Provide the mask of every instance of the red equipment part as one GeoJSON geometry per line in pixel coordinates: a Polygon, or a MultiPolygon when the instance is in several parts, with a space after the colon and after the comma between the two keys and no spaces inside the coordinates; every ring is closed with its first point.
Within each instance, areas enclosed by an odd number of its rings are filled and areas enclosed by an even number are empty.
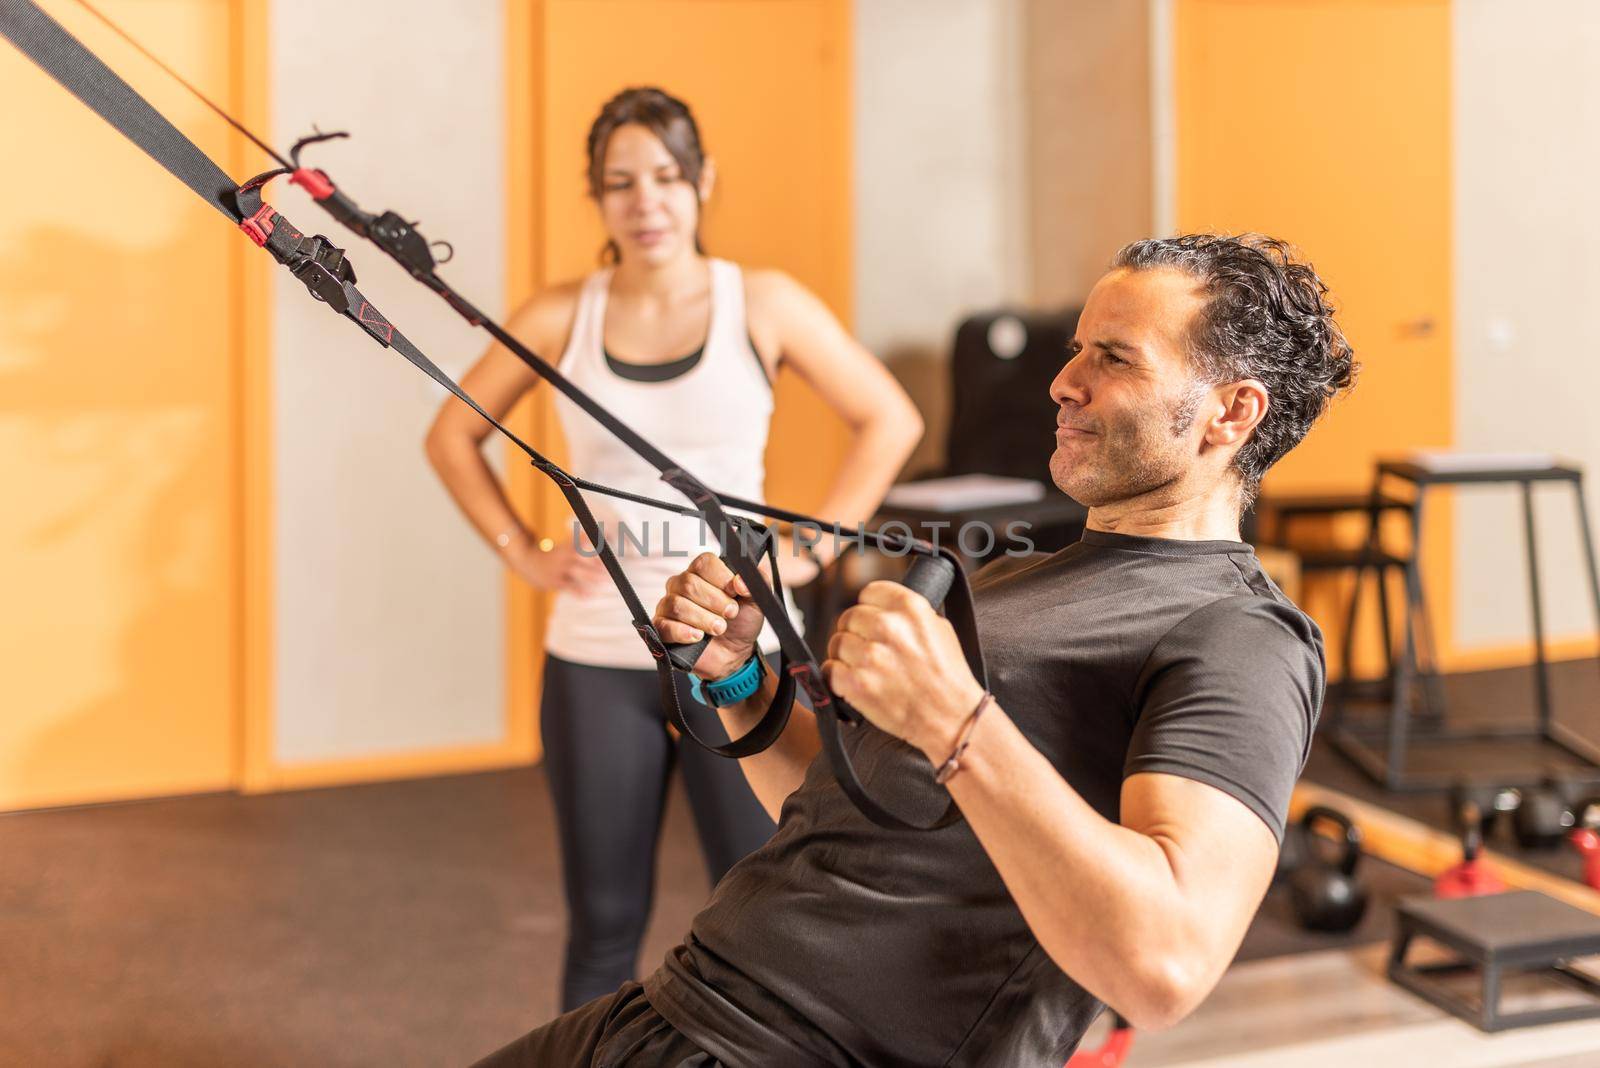
{"type": "Polygon", "coordinates": [[[1463,860],[1439,875],[1434,882],[1434,896],[1444,899],[1477,896],[1504,892],[1508,887],[1482,858],[1484,821],[1482,811],[1475,801],[1469,800],[1457,814],[1460,825],[1463,860]]]}
{"type": "Polygon", "coordinates": [[[1463,861],[1441,873],[1434,882],[1434,896],[1441,898],[1457,898],[1500,893],[1507,890],[1506,884],[1482,859],[1475,857],[1463,861]]]}
{"type": "Polygon", "coordinates": [[[1114,1028],[1098,1048],[1090,1049],[1080,1049],[1074,1053],[1066,1064],[1066,1068],[1120,1068],[1131,1048],[1133,1041],[1133,1028],[1119,1016],[1115,1016],[1114,1028]]]}
{"type": "Polygon", "coordinates": [[[1585,881],[1589,887],[1600,890],[1600,834],[1595,829],[1586,827],[1573,831],[1568,838],[1584,858],[1585,864],[1585,881]]]}

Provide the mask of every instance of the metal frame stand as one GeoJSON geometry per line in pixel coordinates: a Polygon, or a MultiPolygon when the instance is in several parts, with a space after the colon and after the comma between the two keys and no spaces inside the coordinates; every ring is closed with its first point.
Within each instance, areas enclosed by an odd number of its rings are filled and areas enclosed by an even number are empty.
{"type": "MultiPolygon", "coordinates": [[[[1416,792],[1448,788],[1459,775],[1406,772],[1406,756],[1412,744],[1500,740],[1537,740],[1550,743],[1588,764],[1600,766],[1600,748],[1553,719],[1532,492],[1536,482],[1564,482],[1573,488],[1596,622],[1600,627],[1600,581],[1580,470],[1569,466],[1511,470],[1487,468],[1439,471],[1409,462],[1387,461],[1378,464],[1373,486],[1367,549],[1356,569],[1356,583],[1346,621],[1342,682],[1329,710],[1325,731],[1334,747],[1378,783],[1395,792],[1416,792]],[[1432,641],[1420,565],[1426,491],[1435,485],[1512,484],[1520,486],[1534,637],[1536,723],[1453,729],[1445,721],[1445,705],[1432,641]],[[1352,724],[1346,711],[1352,676],[1352,646],[1364,577],[1369,569],[1376,577],[1384,613],[1384,632],[1391,684],[1386,722],[1374,724],[1352,724]],[[1380,548],[1380,511],[1377,505],[1386,478],[1410,482],[1416,491],[1411,513],[1412,552],[1404,558],[1385,555],[1380,548]],[[1395,568],[1403,571],[1406,600],[1399,654],[1395,657],[1388,625],[1386,575],[1395,568]],[[1421,724],[1413,725],[1413,689],[1421,685],[1424,709],[1421,724]]],[[[1537,775],[1504,785],[1536,785],[1537,775]]]]}

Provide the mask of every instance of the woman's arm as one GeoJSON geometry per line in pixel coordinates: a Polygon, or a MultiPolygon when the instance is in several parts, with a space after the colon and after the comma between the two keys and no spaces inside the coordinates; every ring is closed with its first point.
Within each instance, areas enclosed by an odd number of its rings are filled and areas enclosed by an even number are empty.
{"type": "MultiPolygon", "coordinates": [[[[474,528],[509,567],[538,588],[585,589],[602,577],[599,560],[578,554],[565,538],[555,539],[552,548],[541,549],[537,535],[525,528],[511,506],[500,482],[482,454],[482,442],[493,428],[479,415],[453,396],[446,399],[425,438],[425,454],[449,493],[474,528]]],[[[496,342],[460,380],[461,387],[497,419],[503,420],[516,403],[538,386],[539,376],[504,346],[496,342]]],[[[538,352],[554,352],[564,338],[573,313],[576,287],[568,285],[544,292],[517,311],[507,323],[506,329],[538,352]]]]}
{"type": "Polygon", "coordinates": [[[823,302],[780,270],[747,271],[748,304],[753,318],[759,319],[760,334],[775,340],[780,359],[790,365],[846,423],[853,437],[834,484],[815,511],[818,516],[852,527],[871,517],[922,435],[924,423],[913,402],[881,362],[847,332],[823,302]]]}

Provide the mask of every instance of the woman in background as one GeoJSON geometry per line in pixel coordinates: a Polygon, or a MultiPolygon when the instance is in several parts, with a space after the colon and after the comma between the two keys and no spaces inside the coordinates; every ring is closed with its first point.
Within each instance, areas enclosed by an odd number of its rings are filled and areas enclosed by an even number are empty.
{"type": "MultiPolygon", "coordinates": [[[[588,184],[609,239],[599,272],[540,292],[511,318],[507,329],[537,353],[560,352],[559,370],[713,489],[750,499],[763,500],[764,460],[777,368],[786,364],[810,384],[851,429],[853,439],[838,478],[815,513],[850,528],[872,514],[922,433],[922,421],[905,392],[814,295],[780,271],[750,269],[705,255],[698,235],[701,213],[715,175],[687,105],[657,88],[626,89],[606,104],[588,134],[588,184]]],[[[669,735],[660,704],[655,667],[598,558],[580,549],[575,522],[559,530],[532,532],[519,521],[480,449],[489,427],[453,397],[445,403],[427,437],[428,458],[457,504],[510,570],[533,587],[555,593],[546,639],[540,726],[557,821],[570,925],[560,999],[565,1012],[632,979],[649,911],[656,847],[669,771],[678,762],[712,883],[774,830],[736,763],[669,735]]],[[[686,560],[715,545],[699,521],[595,494],[589,504],[647,607],[686,560]]],[[[667,492],[656,471],[564,397],[556,399],[574,473],[603,484],[654,496],[667,492]]],[[[462,379],[463,387],[499,418],[541,381],[511,352],[495,344],[462,379]]],[[[835,549],[825,544],[800,555],[780,540],[784,580],[802,585],[835,549]]],[[[682,684],[679,700],[696,731],[720,741],[727,737],[714,710],[696,702],[682,684]]],[[[770,655],[778,646],[769,626],[760,647],[770,655]]]]}

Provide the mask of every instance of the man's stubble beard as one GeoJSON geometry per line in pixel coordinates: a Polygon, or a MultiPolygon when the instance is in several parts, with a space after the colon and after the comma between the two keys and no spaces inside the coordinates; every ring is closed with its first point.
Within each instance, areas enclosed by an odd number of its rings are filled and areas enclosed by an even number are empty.
{"type": "Polygon", "coordinates": [[[1163,412],[1154,412],[1101,427],[1096,444],[1090,460],[1060,469],[1054,454],[1051,463],[1052,480],[1062,491],[1085,507],[1101,507],[1149,495],[1178,480],[1186,473],[1192,461],[1185,456],[1183,441],[1190,431],[1205,389],[1197,384],[1163,412]]]}

